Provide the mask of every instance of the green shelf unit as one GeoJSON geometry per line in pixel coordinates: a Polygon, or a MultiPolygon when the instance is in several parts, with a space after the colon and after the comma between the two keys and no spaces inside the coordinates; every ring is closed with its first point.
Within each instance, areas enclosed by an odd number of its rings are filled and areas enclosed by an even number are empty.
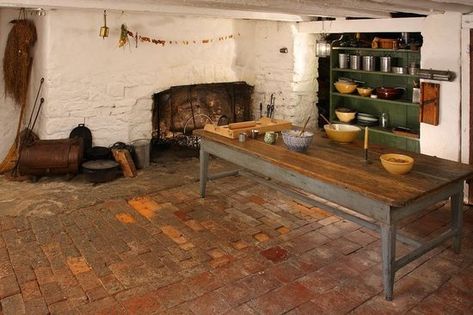
{"type": "Polygon", "coordinates": [[[335,68],[331,71],[337,72],[354,73],[358,73],[364,75],[380,75],[387,76],[402,77],[409,78],[417,80],[419,79],[419,76],[417,75],[403,74],[399,74],[390,72],[372,71],[356,70],[343,68],[335,68]]]}
{"type": "Polygon", "coordinates": [[[406,127],[418,133],[420,128],[419,119],[420,104],[412,103],[412,90],[418,82],[419,77],[414,75],[390,73],[379,71],[379,56],[391,56],[393,66],[400,66],[407,67],[413,62],[420,65],[420,52],[409,50],[376,49],[368,48],[336,47],[331,51],[330,70],[331,91],[330,96],[330,121],[336,121],[335,109],[339,107],[345,107],[380,117],[382,113],[387,113],[389,117],[389,129],[384,129],[380,127],[370,127],[370,142],[410,151],[419,152],[420,147],[418,139],[395,134],[390,131],[393,127],[406,127]],[[400,87],[405,89],[400,99],[389,100],[359,96],[356,91],[352,94],[341,94],[335,88],[334,83],[341,77],[364,82],[362,85],[374,88],[383,86],[388,87],[400,87]],[[348,69],[342,69],[338,67],[338,53],[357,54],[361,56],[369,55],[377,57],[376,71],[368,71],[348,69]]]}
{"type": "Polygon", "coordinates": [[[419,139],[413,138],[397,135],[388,130],[384,130],[371,127],[369,129],[369,142],[373,144],[378,144],[392,147],[408,151],[415,152],[420,152],[420,146],[419,139]]]}

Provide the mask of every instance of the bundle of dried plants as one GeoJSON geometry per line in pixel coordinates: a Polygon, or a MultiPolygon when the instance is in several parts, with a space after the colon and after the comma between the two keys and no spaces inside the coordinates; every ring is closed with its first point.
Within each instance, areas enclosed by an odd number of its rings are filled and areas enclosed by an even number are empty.
{"type": "Polygon", "coordinates": [[[3,66],[5,85],[5,94],[13,98],[15,103],[23,107],[26,103],[26,98],[28,90],[29,77],[32,63],[31,50],[37,39],[36,29],[35,26],[31,20],[21,19],[11,21],[14,25],[11,30],[8,36],[3,62],[3,66]]]}

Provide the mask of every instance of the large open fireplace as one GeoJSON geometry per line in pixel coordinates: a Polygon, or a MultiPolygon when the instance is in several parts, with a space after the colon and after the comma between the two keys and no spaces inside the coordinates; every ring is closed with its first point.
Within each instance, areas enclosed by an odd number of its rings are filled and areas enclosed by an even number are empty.
{"type": "Polygon", "coordinates": [[[154,94],[154,100],[152,120],[153,128],[153,138],[155,143],[162,143],[175,142],[181,145],[193,147],[198,147],[198,139],[191,136],[192,130],[203,128],[206,123],[214,123],[220,125],[247,120],[251,120],[251,99],[253,87],[243,82],[232,82],[228,83],[197,84],[197,85],[174,86],[167,90],[154,94]]]}

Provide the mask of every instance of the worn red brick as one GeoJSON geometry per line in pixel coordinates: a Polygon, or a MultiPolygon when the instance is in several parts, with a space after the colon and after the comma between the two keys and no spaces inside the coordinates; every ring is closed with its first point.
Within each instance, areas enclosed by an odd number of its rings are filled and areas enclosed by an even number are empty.
{"type": "Polygon", "coordinates": [[[113,274],[111,274],[104,277],[100,278],[100,281],[109,294],[112,295],[121,291],[124,289],[123,285],[121,284],[113,274]]]}
{"type": "Polygon", "coordinates": [[[166,226],[162,226],[161,229],[165,235],[172,239],[175,243],[179,244],[183,244],[187,242],[187,240],[184,236],[179,230],[174,227],[170,225],[164,225],[166,226]]]}
{"type": "Polygon", "coordinates": [[[244,283],[240,282],[233,282],[219,289],[218,288],[218,292],[224,297],[226,302],[233,307],[237,306],[250,300],[252,296],[252,292],[244,283]]]}
{"type": "Polygon", "coordinates": [[[20,292],[20,288],[19,287],[15,276],[11,275],[0,279],[0,299],[2,299],[16,294],[20,292]]]}
{"type": "Polygon", "coordinates": [[[73,274],[76,275],[80,273],[86,272],[91,270],[90,266],[88,265],[86,260],[85,258],[81,256],[82,257],[67,257],[67,263],[73,274]]]}
{"type": "Polygon", "coordinates": [[[38,267],[34,269],[34,271],[37,280],[40,285],[44,283],[53,282],[55,281],[55,278],[52,271],[50,267],[38,267]]]}
{"type": "Polygon", "coordinates": [[[192,291],[194,293],[199,296],[210,291],[212,291],[224,285],[222,281],[221,281],[213,274],[207,271],[205,271],[194,276],[190,278],[187,282],[187,284],[192,291]]]}
{"type": "Polygon", "coordinates": [[[194,299],[195,295],[190,288],[186,284],[181,281],[161,288],[156,291],[157,296],[167,308],[169,308],[189,300],[194,299]]]}
{"type": "Polygon", "coordinates": [[[191,250],[195,248],[195,245],[192,243],[189,242],[179,245],[180,248],[186,251],[187,251],[191,250]]]}
{"type": "Polygon", "coordinates": [[[275,246],[262,251],[259,253],[263,256],[274,263],[277,263],[285,260],[288,258],[288,254],[287,250],[279,246],[275,246]]]}
{"type": "Polygon", "coordinates": [[[78,307],[77,310],[82,314],[104,314],[102,315],[111,314],[127,314],[123,307],[112,297],[108,297],[103,299],[91,302],[78,307]]]}
{"type": "Polygon", "coordinates": [[[258,233],[252,236],[259,242],[265,242],[269,240],[271,238],[265,233],[261,232],[259,233],[258,233]]]}
{"type": "Polygon", "coordinates": [[[248,243],[243,240],[239,240],[234,242],[233,241],[232,245],[235,249],[240,250],[247,248],[249,245],[248,243]]]}
{"type": "Polygon", "coordinates": [[[159,297],[157,296],[155,290],[147,293],[133,296],[119,303],[124,307],[124,309],[131,314],[149,314],[164,310],[159,301],[159,297]]]}
{"type": "Polygon", "coordinates": [[[200,224],[206,229],[211,230],[216,228],[217,226],[217,224],[212,220],[203,220],[205,221],[201,221],[200,224]]]}
{"type": "Polygon", "coordinates": [[[266,200],[260,197],[255,195],[252,195],[247,199],[251,202],[255,203],[259,205],[262,205],[266,203],[266,200]]]}
{"type": "Polygon", "coordinates": [[[38,285],[36,281],[29,281],[31,282],[27,282],[20,285],[22,295],[24,300],[31,300],[37,298],[41,298],[42,294],[38,285]]]}
{"type": "Polygon", "coordinates": [[[19,267],[15,267],[15,269],[14,270],[19,284],[25,283],[31,281],[36,280],[36,276],[31,266],[25,265],[26,266],[19,267]]]}
{"type": "Polygon", "coordinates": [[[218,268],[226,265],[233,261],[233,257],[230,255],[226,255],[213,259],[209,261],[209,264],[211,268],[218,268]]]}
{"type": "Polygon", "coordinates": [[[310,300],[313,294],[309,289],[299,283],[293,283],[269,292],[262,296],[248,303],[250,307],[264,314],[281,314],[290,310],[310,300]]]}
{"type": "Polygon", "coordinates": [[[95,288],[101,285],[101,284],[98,278],[93,271],[89,271],[87,272],[83,272],[76,275],[76,277],[80,285],[83,289],[85,291],[95,288]]]}
{"type": "Polygon", "coordinates": [[[215,259],[222,257],[226,255],[226,252],[225,252],[218,248],[215,248],[208,251],[207,250],[207,254],[211,257],[215,259]]]}
{"type": "MultiPolygon", "coordinates": [[[[24,300],[25,310],[26,314],[45,315],[52,313],[55,314],[55,312],[49,310],[43,298],[39,297],[41,298],[37,298],[28,300],[24,300]]],[[[70,309],[67,312],[72,313],[70,309]]]]}
{"type": "Polygon", "coordinates": [[[136,197],[132,199],[128,200],[128,204],[136,211],[149,220],[150,220],[155,216],[157,211],[161,208],[159,204],[154,200],[147,196],[143,196],[145,197],[136,197]]]}
{"type": "Polygon", "coordinates": [[[246,277],[239,281],[243,284],[250,290],[252,299],[264,294],[278,287],[282,286],[282,283],[273,276],[274,275],[263,273],[256,274],[246,277]]]}
{"type": "Polygon", "coordinates": [[[290,229],[284,226],[282,226],[278,228],[275,230],[281,234],[281,235],[286,234],[290,231],[290,229]]]}
{"type": "Polygon", "coordinates": [[[67,297],[65,293],[64,293],[56,282],[51,282],[49,283],[41,284],[40,287],[42,293],[45,301],[48,305],[53,304],[66,299],[67,297]]]}
{"type": "Polygon", "coordinates": [[[25,306],[23,299],[21,295],[22,294],[16,294],[3,298],[2,297],[1,304],[3,314],[24,314],[26,313],[25,306]]]}
{"type": "Polygon", "coordinates": [[[231,309],[230,305],[226,302],[223,296],[217,292],[214,291],[203,295],[189,302],[189,307],[194,313],[199,314],[213,315],[214,314],[223,314],[231,309]]]}
{"type": "Polygon", "coordinates": [[[179,210],[180,211],[175,211],[174,214],[176,217],[182,221],[186,221],[191,220],[191,218],[186,212],[179,210]]]}
{"type": "Polygon", "coordinates": [[[94,301],[99,300],[108,296],[108,292],[102,286],[98,286],[98,287],[90,289],[85,292],[87,297],[89,301],[94,301]]]}
{"type": "Polygon", "coordinates": [[[184,223],[194,231],[198,232],[204,230],[205,228],[197,221],[192,219],[184,222],[184,223]]]}
{"type": "Polygon", "coordinates": [[[274,265],[265,270],[265,272],[273,276],[280,281],[284,283],[288,283],[293,281],[301,277],[305,274],[302,270],[293,265],[290,261],[285,261],[285,262],[277,264],[274,265]]]}

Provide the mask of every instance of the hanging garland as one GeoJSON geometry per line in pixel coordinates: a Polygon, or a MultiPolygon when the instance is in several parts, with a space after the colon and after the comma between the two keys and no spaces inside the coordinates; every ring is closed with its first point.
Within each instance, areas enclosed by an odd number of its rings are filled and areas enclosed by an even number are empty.
{"type": "Polygon", "coordinates": [[[130,31],[125,24],[122,24],[120,37],[118,45],[122,47],[129,43],[129,37],[134,38],[137,47],[138,42],[145,42],[152,43],[156,45],[161,45],[163,48],[166,44],[171,45],[179,45],[202,44],[207,44],[220,41],[232,40],[235,38],[240,36],[240,33],[223,36],[216,38],[205,39],[199,40],[171,40],[157,39],[146,36],[142,36],[135,32],[130,31]]]}

